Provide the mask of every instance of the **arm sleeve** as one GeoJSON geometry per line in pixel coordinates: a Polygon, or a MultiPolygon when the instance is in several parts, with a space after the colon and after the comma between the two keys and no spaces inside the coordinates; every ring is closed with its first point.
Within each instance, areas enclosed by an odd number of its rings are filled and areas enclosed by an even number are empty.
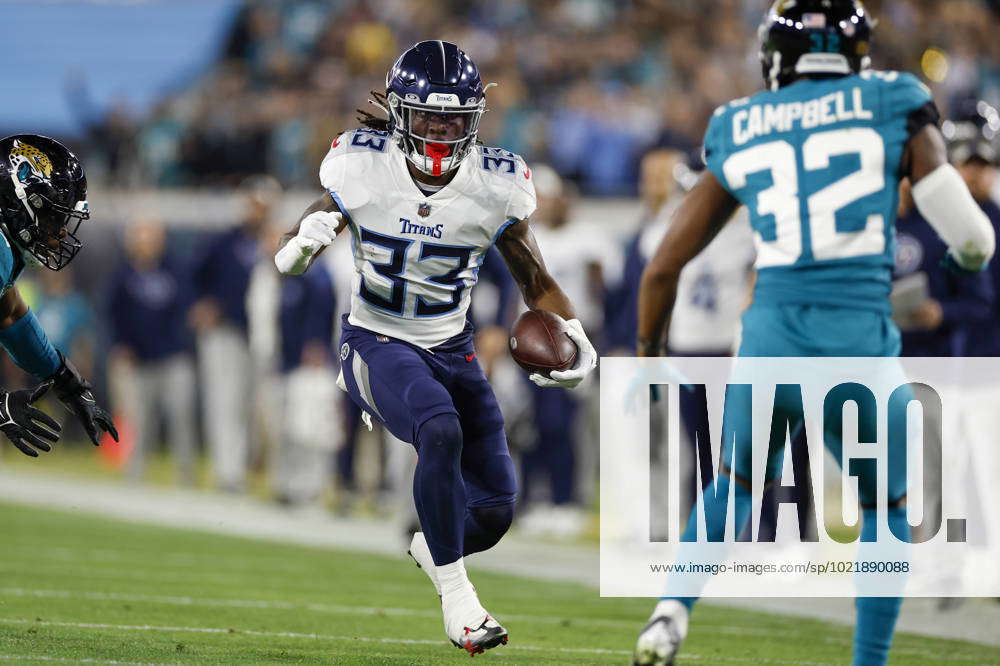
{"type": "Polygon", "coordinates": [[[912,186],[913,198],[920,213],[948,246],[951,255],[961,268],[968,270],[980,270],[987,265],[995,250],[995,237],[994,230],[988,218],[973,198],[957,170],[949,164],[944,164],[912,186]]]}
{"type": "Polygon", "coordinates": [[[52,345],[33,312],[29,310],[26,314],[7,328],[0,330],[0,342],[15,363],[23,370],[38,379],[47,379],[58,371],[62,363],[61,357],[52,345]]]}
{"type": "Polygon", "coordinates": [[[910,113],[907,119],[907,134],[911,137],[915,135],[927,125],[939,125],[940,121],[940,113],[936,105],[932,100],[928,102],[910,113]]]}

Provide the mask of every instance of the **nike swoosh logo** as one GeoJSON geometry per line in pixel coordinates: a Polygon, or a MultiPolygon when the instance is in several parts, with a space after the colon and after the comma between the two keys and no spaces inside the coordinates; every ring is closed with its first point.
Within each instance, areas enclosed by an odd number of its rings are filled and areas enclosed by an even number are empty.
{"type": "Polygon", "coordinates": [[[333,140],[333,141],[331,144],[331,148],[335,148],[339,146],[339,136],[337,139],[333,140]]]}
{"type": "Polygon", "coordinates": [[[531,171],[529,167],[527,170],[523,172],[525,177],[530,180],[531,175],[531,171]]]}

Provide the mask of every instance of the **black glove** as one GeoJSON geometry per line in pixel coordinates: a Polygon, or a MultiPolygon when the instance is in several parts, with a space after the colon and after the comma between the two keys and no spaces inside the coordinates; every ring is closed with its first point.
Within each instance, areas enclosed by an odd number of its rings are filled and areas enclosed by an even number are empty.
{"type": "Polygon", "coordinates": [[[62,363],[58,371],[47,381],[52,387],[55,394],[65,407],[78,418],[94,445],[99,445],[99,428],[108,432],[115,441],[119,441],[119,436],[109,413],[98,405],[92,393],[90,384],[80,374],[74,365],[60,353],[62,363]]]}
{"type": "Polygon", "coordinates": [[[46,414],[30,405],[46,394],[50,384],[46,382],[31,390],[27,389],[8,392],[0,391],[0,428],[13,444],[26,455],[36,458],[39,454],[35,449],[47,452],[51,450],[50,442],[58,441],[61,428],[57,422],[46,414]]]}

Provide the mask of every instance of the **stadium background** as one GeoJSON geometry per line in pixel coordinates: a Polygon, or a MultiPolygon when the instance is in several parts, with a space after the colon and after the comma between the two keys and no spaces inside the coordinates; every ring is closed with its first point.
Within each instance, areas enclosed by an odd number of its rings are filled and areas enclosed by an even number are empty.
{"type": "MultiPolygon", "coordinates": [[[[267,268],[275,229],[286,229],[318,193],[317,166],[335,135],[356,125],[354,118],[399,51],[422,38],[440,38],[458,43],[470,54],[493,87],[480,133],[481,141],[521,153],[532,166],[547,164],[565,180],[578,247],[581,292],[590,300],[588,326],[601,354],[620,353],[615,295],[621,293],[626,245],[646,217],[641,198],[640,161],[650,150],[673,149],[696,158],[706,122],[715,106],[760,89],[756,28],[766,4],[760,0],[580,0],[528,1],[350,0],[56,1],[32,3],[1,2],[7,56],[0,133],[38,132],[60,138],[75,150],[87,169],[93,218],[83,228],[84,251],[58,279],[35,270],[18,282],[47,325],[65,334],[65,346],[96,383],[135,441],[130,398],[156,394],[168,402],[181,386],[193,390],[192,437],[199,458],[191,482],[204,492],[229,491],[264,505],[275,501],[351,521],[382,521],[401,539],[408,515],[407,448],[367,433],[335,406],[316,459],[324,489],[318,497],[297,497],[281,488],[303,470],[282,470],[281,428],[296,418],[283,408],[289,371],[264,344],[283,325],[274,310],[250,316],[266,340],[244,357],[208,358],[199,338],[218,321],[198,314],[197,286],[172,316],[178,323],[169,355],[186,358],[191,375],[172,384],[139,385],[136,359],[123,352],[113,322],[133,322],[140,338],[161,332],[142,329],[143,310],[109,309],[129,243],[154,247],[161,227],[178,281],[192,280],[206,249],[255,210],[262,215],[257,264],[267,268]],[[247,405],[246,479],[220,485],[209,450],[212,428],[201,411],[214,373],[221,383],[238,381],[225,363],[244,364],[247,405]],[[358,436],[356,463],[344,450],[348,423],[358,436]]],[[[993,0],[885,0],[865,3],[880,21],[874,42],[874,66],[916,72],[930,86],[945,116],[970,96],[1000,105],[1000,6],[993,0]]],[[[527,387],[499,353],[495,371],[509,398],[505,410],[516,456],[530,456],[545,468],[570,465],[576,471],[568,511],[552,513],[550,479],[533,480],[535,520],[526,506],[519,532],[526,540],[561,541],[585,549],[594,536],[596,465],[596,385],[584,391],[573,411],[574,440],[539,460],[545,426],[535,421],[527,387]]],[[[0,473],[31,480],[55,494],[84,493],[100,506],[101,488],[138,502],[137,482],[159,491],[184,480],[170,451],[171,419],[156,419],[155,449],[141,479],[129,476],[126,450],[97,453],[71,428],[59,451],[39,461],[21,460],[10,446],[0,450],[0,473]]],[[[337,359],[332,335],[327,353],[304,357],[319,387],[327,387],[337,359]]],[[[484,284],[474,306],[481,317],[492,318],[499,291],[484,284]]],[[[46,502],[7,476],[8,500],[46,502]]],[[[25,385],[28,379],[3,358],[3,386],[25,385]]],[[[345,278],[330,265],[339,310],[346,307],[345,278]]],[[[510,324],[516,308],[497,314],[497,324],[510,324]]],[[[316,391],[333,405],[339,395],[316,391]]]]}

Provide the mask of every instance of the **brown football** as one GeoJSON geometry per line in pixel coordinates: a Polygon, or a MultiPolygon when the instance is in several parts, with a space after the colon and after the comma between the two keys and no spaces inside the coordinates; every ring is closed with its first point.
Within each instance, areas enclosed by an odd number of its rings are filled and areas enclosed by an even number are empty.
{"type": "Polygon", "coordinates": [[[509,348],[512,357],[518,365],[528,372],[537,372],[545,376],[554,370],[567,370],[576,362],[577,348],[575,344],[564,331],[565,323],[558,315],[547,311],[537,310],[530,310],[521,315],[513,325],[509,341],[509,348]]]}

